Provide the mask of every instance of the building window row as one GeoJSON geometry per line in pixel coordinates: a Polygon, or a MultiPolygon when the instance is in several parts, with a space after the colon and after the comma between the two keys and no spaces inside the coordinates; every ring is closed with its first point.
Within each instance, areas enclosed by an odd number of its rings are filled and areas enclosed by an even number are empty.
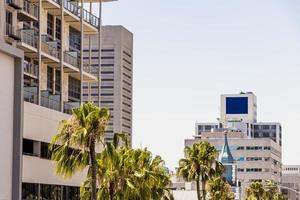
{"type": "Polygon", "coordinates": [[[43,184],[31,183],[22,183],[22,200],[34,199],[53,200],[66,200],[64,199],[73,200],[80,200],[80,192],[79,187],[68,186],[56,185],[43,184]]]}

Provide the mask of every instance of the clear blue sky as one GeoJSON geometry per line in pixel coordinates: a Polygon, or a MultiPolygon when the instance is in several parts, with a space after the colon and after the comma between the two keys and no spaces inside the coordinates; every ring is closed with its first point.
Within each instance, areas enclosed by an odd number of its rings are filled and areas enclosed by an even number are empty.
{"type": "Polygon", "coordinates": [[[134,33],[134,125],[133,142],[135,147],[147,147],[155,154],[161,155],[166,161],[167,166],[173,169],[177,164],[177,160],[183,156],[184,138],[191,138],[194,133],[194,125],[196,121],[207,122],[214,121],[219,115],[219,96],[223,93],[236,93],[242,91],[252,91],[258,96],[258,121],[277,121],[283,124],[283,163],[288,164],[300,164],[300,131],[298,127],[300,122],[300,1],[294,0],[234,0],[172,0],[121,0],[104,6],[103,19],[104,24],[108,25],[112,24],[124,26],[134,33]]]}

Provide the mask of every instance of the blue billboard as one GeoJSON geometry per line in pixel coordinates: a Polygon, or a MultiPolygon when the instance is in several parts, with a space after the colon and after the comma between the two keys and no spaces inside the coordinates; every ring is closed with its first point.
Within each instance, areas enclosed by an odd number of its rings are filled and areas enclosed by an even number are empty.
{"type": "Polygon", "coordinates": [[[248,114],[248,97],[226,97],[226,114],[248,114]]]}

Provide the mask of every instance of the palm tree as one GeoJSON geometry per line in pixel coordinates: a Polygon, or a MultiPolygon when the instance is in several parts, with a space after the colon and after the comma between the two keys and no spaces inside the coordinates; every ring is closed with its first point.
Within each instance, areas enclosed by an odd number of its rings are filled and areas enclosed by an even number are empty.
{"type": "Polygon", "coordinates": [[[224,168],[221,163],[217,161],[218,153],[217,149],[206,141],[200,141],[199,143],[195,143],[192,147],[186,147],[184,151],[185,153],[185,158],[179,160],[179,166],[177,172],[177,176],[182,177],[187,181],[196,181],[197,193],[198,200],[200,200],[202,195],[202,199],[205,200],[206,196],[206,189],[205,189],[207,181],[213,177],[218,175],[220,176],[223,172],[224,168]],[[200,181],[201,183],[201,193],[200,190],[200,181]]]}
{"type": "Polygon", "coordinates": [[[103,140],[105,132],[110,116],[108,109],[104,108],[100,108],[91,103],[84,103],[78,108],[73,110],[71,118],[61,122],[58,134],[53,137],[51,142],[50,149],[52,153],[52,160],[56,161],[56,173],[66,178],[71,176],[78,171],[81,171],[87,167],[90,175],[91,174],[90,180],[91,180],[89,188],[91,189],[91,200],[96,200],[97,185],[96,178],[97,172],[96,149],[96,145],[103,144],[103,140]]]}
{"type": "Polygon", "coordinates": [[[208,181],[207,190],[209,194],[209,200],[234,200],[235,196],[234,197],[234,193],[231,192],[231,186],[225,181],[220,177],[215,177],[208,181]]]}
{"type": "MultiPolygon", "coordinates": [[[[154,200],[171,199],[171,195],[168,187],[170,183],[170,178],[168,173],[165,169],[163,160],[158,156],[152,159],[151,153],[145,149],[132,149],[127,144],[126,138],[124,134],[115,134],[113,142],[107,144],[102,152],[98,154],[97,158],[98,164],[98,170],[97,175],[99,184],[98,193],[98,199],[121,200],[136,200],[145,199],[154,200]],[[123,145],[119,146],[119,142],[120,137],[123,145]]],[[[89,199],[89,191],[86,189],[89,184],[90,178],[81,186],[81,192],[83,194],[83,199],[89,199]]]]}
{"type": "Polygon", "coordinates": [[[265,191],[263,187],[263,184],[260,182],[254,182],[252,183],[251,183],[249,187],[246,190],[246,200],[258,200],[263,199],[263,198],[265,195],[265,191]]]}

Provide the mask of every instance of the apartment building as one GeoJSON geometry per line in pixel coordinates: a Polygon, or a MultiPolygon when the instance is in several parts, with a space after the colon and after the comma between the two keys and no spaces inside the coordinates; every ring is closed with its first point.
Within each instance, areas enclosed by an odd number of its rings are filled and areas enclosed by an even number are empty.
{"type": "Polygon", "coordinates": [[[0,58],[2,87],[0,87],[1,96],[5,97],[1,101],[1,118],[0,128],[1,132],[1,155],[1,164],[4,163],[0,173],[0,199],[6,200],[33,199],[79,199],[79,187],[84,177],[86,172],[79,173],[70,179],[65,180],[60,177],[55,176],[53,166],[48,149],[48,145],[52,137],[57,131],[59,121],[70,117],[71,110],[79,106],[83,100],[82,89],[85,82],[98,82],[100,77],[92,73],[91,68],[83,59],[83,45],[84,35],[93,35],[100,38],[101,20],[89,10],[83,9],[83,3],[93,3],[101,8],[102,2],[108,2],[112,0],[93,1],[43,0],[6,0],[0,2],[0,58]]]}
{"type": "Polygon", "coordinates": [[[300,198],[300,165],[285,165],[283,166],[282,175],[282,180],[281,191],[284,196],[291,200],[299,200],[300,198]]]}
{"type": "MultiPolygon", "coordinates": [[[[225,132],[227,135],[228,145],[228,149],[230,149],[230,154],[225,153],[227,156],[231,154],[233,159],[234,166],[230,172],[227,170],[225,177],[228,178],[230,173],[230,177],[234,177],[234,181],[228,181],[231,182],[236,182],[236,185],[241,185],[241,199],[244,199],[245,195],[245,191],[251,182],[256,181],[264,182],[268,181],[272,181],[275,183],[280,183],[281,179],[281,146],[269,138],[249,138],[244,134],[240,132],[227,130],[227,132],[223,129],[219,130],[215,130],[212,132],[202,133],[202,137],[196,137],[193,139],[185,139],[185,146],[191,146],[195,143],[201,141],[207,141],[211,144],[215,146],[218,151],[219,151],[221,156],[224,151],[225,137],[225,132]]],[[[224,159],[219,160],[223,162],[224,159]]]]}
{"type": "Polygon", "coordinates": [[[114,133],[120,133],[122,132],[127,134],[130,141],[132,137],[132,95],[133,73],[133,34],[122,26],[102,26],[101,60],[99,60],[98,36],[86,36],[84,42],[84,61],[89,64],[94,75],[97,76],[98,71],[97,68],[101,64],[100,75],[101,73],[101,82],[85,83],[83,87],[83,101],[91,101],[97,104],[100,98],[100,106],[109,108],[111,113],[111,120],[108,128],[106,132],[106,141],[112,141],[114,133]]]}

